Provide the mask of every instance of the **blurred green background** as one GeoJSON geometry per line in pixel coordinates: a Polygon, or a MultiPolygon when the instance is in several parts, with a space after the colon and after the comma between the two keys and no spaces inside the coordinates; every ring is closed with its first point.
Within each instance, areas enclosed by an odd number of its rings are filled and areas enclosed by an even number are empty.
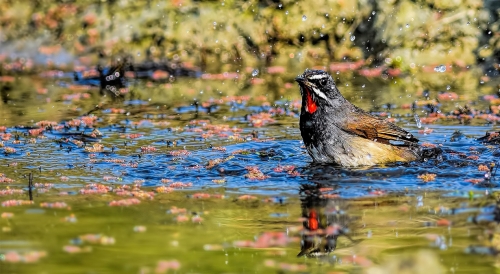
{"type": "Polygon", "coordinates": [[[91,65],[98,53],[105,56],[131,55],[136,63],[145,60],[165,59],[183,62],[183,66],[200,68],[204,72],[214,73],[237,69],[242,66],[267,67],[274,65],[291,66],[300,63],[306,66],[325,65],[333,61],[352,61],[365,59],[367,65],[378,65],[382,63],[405,70],[424,65],[451,64],[462,66],[474,64],[494,65],[500,56],[500,38],[498,14],[500,1],[488,0],[373,0],[263,1],[200,1],[178,0],[165,1],[99,0],[68,1],[42,0],[30,1],[2,0],[0,4],[0,60],[23,58],[34,63],[71,68],[75,64],[91,65]]]}

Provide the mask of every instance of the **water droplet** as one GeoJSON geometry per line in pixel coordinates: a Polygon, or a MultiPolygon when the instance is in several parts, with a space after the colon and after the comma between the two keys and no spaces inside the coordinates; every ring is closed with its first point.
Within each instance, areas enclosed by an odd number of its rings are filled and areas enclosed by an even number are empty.
{"type": "Polygon", "coordinates": [[[443,73],[444,72],[446,71],[446,66],[442,65],[436,67],[435,66],[434,71],[443,73]]]}
{"type": "Polygon", "coordinates": [[[289,11],[286,11],[285,14],[288,15],[289,13],[289,11]]]}
{"type": "Polygon", "coordinates": [[[374,11],[372,11],[372,15],[375,15],[377,13],[374,11]]]}
{"type": "Polygon", "coordinates": [[[215,26],[217,26],[217,22],[214,21],[213,24],[215,26]]]}
{"type": "Polygon", "coordinates": [[[447,85],[446,90],[450,90],[451,89],[450,85],[447,85]]]}
{"type": "Polygon", "coordinates": [[[418,115],[419,114],[415,114],[414,116],[416,124],[418,128],[421,128],[422,124],[420,119],[418,115]]]}
{"type": "Polygon", "coordinates": [[[306,21],[307,20],[307,16],[305,15],[302,16],[302,21],[306,21]]]}
{"type": "Polygon", "coordinates": [[[410,25],[408,24],[406,24],[406,28],[409,28],[410,25]]]}
{"type": "Polygon", "coordinates": [[[352,41],[354,41],[356,37],[353,35],[350,37],[351,42],[352,41]]]}
{"type": "Polygon", "coordinates": [[[279,6],[279,9],[281,9],[283,5],[281,4],[279,4],[278,8],[279,6]]]}
{"type": "Polygon", "coordinates": [[[363,83],[362,88],[365,88],[365,84],[364,85],[363,83]]]}
{"type": "Polygon", "coordinates": [[[258,69],[254,69],[252,72],[252,76],[254,77],[258,75],[259,74],[259,70],[258,69]]]}

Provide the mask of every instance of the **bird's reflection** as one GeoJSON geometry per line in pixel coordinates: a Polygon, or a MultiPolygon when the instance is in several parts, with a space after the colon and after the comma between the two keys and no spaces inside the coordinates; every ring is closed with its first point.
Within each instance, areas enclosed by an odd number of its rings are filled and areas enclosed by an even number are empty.
{"type": "Polygon", "coordinates": [[[339,198],[337,194],[331,193],[334,190],[317,184],[307,184],[301,186],[300,192],[303,222],[303,229],[301,237],[301,250],[297,257],[324,257],[328,255],[337,248],[337,241],[340,236],[344,236],[353,244],[359,242],[351,239],[349,227],[354,220],[346,214],[347,206],[347,202],[339,198]]]}

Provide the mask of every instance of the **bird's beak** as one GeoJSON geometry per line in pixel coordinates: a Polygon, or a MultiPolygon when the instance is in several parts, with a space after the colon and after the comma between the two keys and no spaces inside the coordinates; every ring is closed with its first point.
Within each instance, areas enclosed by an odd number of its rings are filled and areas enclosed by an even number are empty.
{"type": "Polygon", "coordinates": [[[316,87],[315,86],[315,85],[307,80],[303,75],[300,75],[295,78],[296,83],[297,82],[298,82],[300,86],[312,88],[316,87]]]}
{"type": "Polygon", "coordinates": [[[300,83],[304,83],[306,80],[306,78],[302,75],[300,75],[296,77],[295,80],[296,82],[300,83]]]}

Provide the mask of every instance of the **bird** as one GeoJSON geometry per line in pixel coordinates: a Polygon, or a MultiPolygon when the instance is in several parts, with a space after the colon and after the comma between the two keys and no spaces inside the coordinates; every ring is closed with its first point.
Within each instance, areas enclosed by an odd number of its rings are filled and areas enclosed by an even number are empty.
{"type": "Polygon", "coordinates": [[[371,166],[399,162],[407,162],[420,160],[421,149],[418,145],[418,139],[407,131],[388,121],[372,115],[354,105],[342,96],[331,75],[322,70],[314,70],[306,69],[304,73],[294,78],[299,86],[302,99],[300,119],[300,131],[305,146],[314,163],[325,164],[334,164],[345,167],[371,166]]]}

